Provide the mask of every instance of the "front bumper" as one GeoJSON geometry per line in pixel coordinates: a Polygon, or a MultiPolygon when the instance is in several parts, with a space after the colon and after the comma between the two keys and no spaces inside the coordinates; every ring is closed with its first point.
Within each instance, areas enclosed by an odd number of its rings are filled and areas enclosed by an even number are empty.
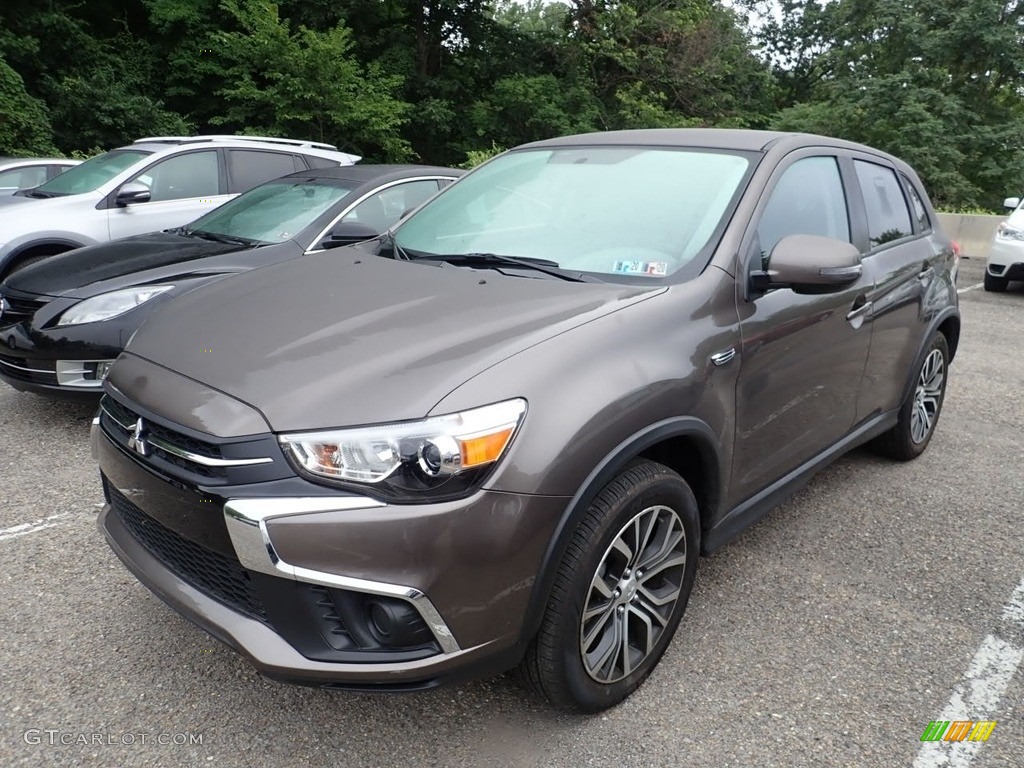
{"type": "MultiPolygon", "coordinates": [[[[122,350],[133,329],[121,327],[117,322],[88,324],[63,327],[38,327],[37,319],[47,320],[58,301],[46,305],[40,304],[36,315],[22,319],[14,315],[18,322],[4,325],[5,316],[0,316],[0,379],[20,390],[75,399],[96,400],[102,393],[103,365],[109,366],[122,350]]],[[[30,302],[26,302],[26,312],[32,308],[30,302]]]]}
{"type": "Polygon", "coordinates": [[[1024,241],[1017,241],[996,237],[993,241],[986,263],[986,270],[991,276],[1024,281],[1024,241]]]}
{"type": "Polygon", "coordinates": [[[112,549],[141,581],[177,612],[247,657],[264,675],[293,682],[334,687],[411,690],[498,671],[516,662],[529,598],[545,548],[567,499],[481,491],[464,501],[424,505],[385,505],[368,498],[336,493],[294,478],[245,486],[187,488],[164,477],[117,445],[97,423],[92,432],[108,497],[98,522],[112,549]],[[350,621],[347,636],[339,644],[321,610],[332,594],[338,602],[330,618],[347,617],[343,602],[382,599],[411,607],[430,633],[425,643],[395,651],[365,645],[350,621]],[[314,495],[296,496],[295,489],[305,486],[314,495]]]}

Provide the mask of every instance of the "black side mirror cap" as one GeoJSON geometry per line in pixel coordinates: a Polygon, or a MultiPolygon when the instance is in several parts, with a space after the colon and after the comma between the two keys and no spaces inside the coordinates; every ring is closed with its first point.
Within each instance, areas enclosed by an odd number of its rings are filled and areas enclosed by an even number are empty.
{"type": "Polygon", "coordinates": [[[320,244],[322,248],[327,249],[341,247],[358,243],[378,237],[381,233],[374,228],[359,222],[349,221],[337,224],[327,235],[320,244]]]}

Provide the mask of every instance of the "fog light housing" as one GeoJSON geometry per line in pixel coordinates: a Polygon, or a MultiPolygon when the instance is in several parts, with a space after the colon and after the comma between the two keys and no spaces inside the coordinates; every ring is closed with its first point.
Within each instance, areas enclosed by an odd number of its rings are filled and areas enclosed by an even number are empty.
{"type": "Polygon", "coordinates": [[[60,386],[93,389],[100,388],[114,361],[112,360],[84,361],[78,360],[57,360],[55,366],[57,382],[60,386]]]}

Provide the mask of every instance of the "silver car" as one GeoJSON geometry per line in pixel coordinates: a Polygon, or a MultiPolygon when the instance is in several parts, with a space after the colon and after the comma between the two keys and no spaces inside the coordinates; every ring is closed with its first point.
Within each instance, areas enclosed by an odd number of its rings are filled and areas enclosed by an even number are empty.
{"type": "Polygon", "coordinates": [[[64,158],[22,158],[0,157],[0,195],[9,195],[21,189],[26,189],[39,186],[66,170],[79,164],[82,161],[64,158]]]}
{"type": "Polygon", "coordinates": [[[0,278],[33,262],[71,249],[184,225],[242,192],[274,178],[303,170],[355,164],[360,158],[323,143],[259,137],[232,136],[150,137],[92,158],[41,185],[0,198],[0,278]]]}

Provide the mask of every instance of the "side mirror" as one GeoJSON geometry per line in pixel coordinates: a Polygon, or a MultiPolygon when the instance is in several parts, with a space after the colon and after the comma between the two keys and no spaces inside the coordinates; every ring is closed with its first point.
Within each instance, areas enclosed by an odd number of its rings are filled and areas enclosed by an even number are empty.
{"type": "Polygon", "coordinates": [[[115,198],[115,203],[119,206],[124,207],[133,204],[147,202],[151,199],[151,193],[150,189],[140,182],[134,181],[125,184],[119,189],[115,198]]]}
{"type": "Polygon", "coordinates": [[[789,288],[798,293],[827,293],[839,289],[856,281],[862,274],[861,255],[857,248],[850,243],[830,238],[812,235],[797,234],[785,237],[777,243],[770,254],[767,271],[752,274],[751,287],[760,293],[770,288],[789,288]]]}
{"type": "Polygon", "coordinates": [[[381,233],[374,228],[366,224],[354,221],[344,221],[335,225],[321,242],[321,247],[327,249],[341,247],[365,241],[378,237],[381,233]]]}
{"type": "Polygon", "coordinates": [[[1003,206],[1008,209],[1016,209],[1020,204],[1020,197],[1011,197],[1007,198],[1003,201],[1003,206]]]}

